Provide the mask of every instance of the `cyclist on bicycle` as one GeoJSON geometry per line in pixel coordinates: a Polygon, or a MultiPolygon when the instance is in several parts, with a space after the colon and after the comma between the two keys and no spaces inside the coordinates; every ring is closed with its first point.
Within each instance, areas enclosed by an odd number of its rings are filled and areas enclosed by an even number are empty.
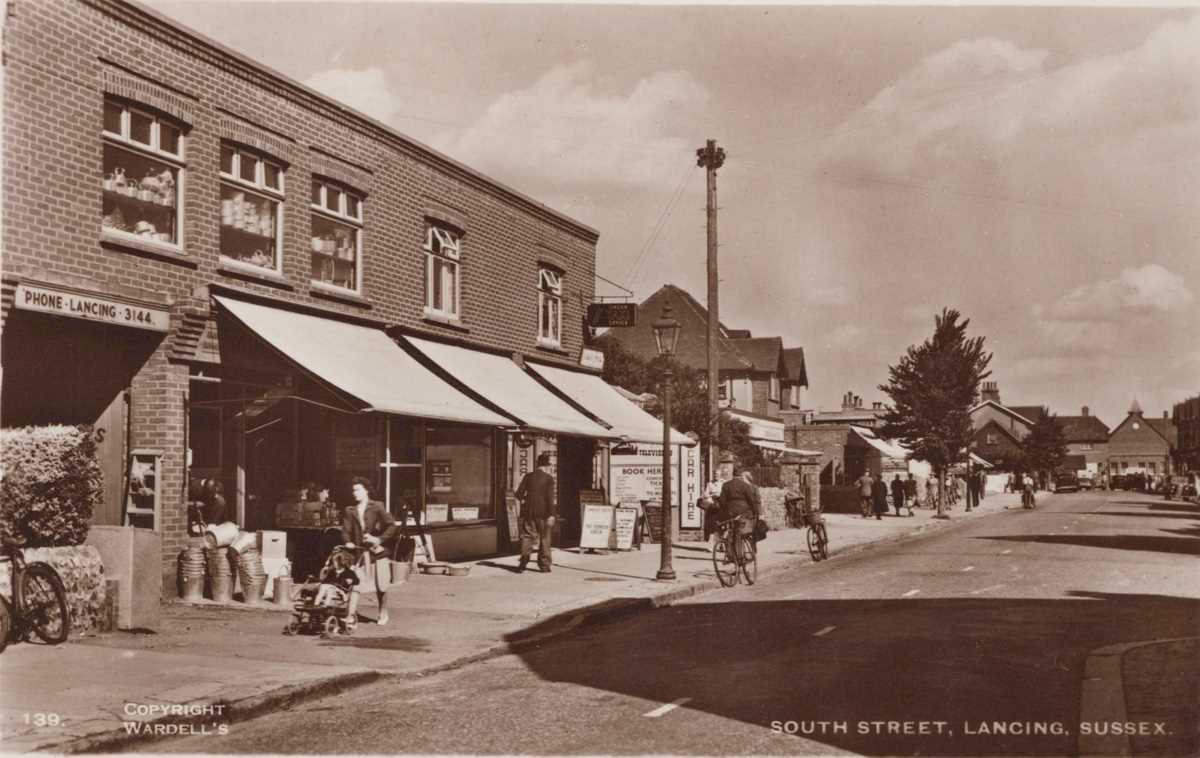
{"type": "Polygon", "coordinates": [[[727,518],[736,516],[739,520],[738,534],[752,534],[755,524],[761,513],[761,504],[758,491],[749,470],[743,468],[722,486],[720,498],[722,506],[727,518]]]}

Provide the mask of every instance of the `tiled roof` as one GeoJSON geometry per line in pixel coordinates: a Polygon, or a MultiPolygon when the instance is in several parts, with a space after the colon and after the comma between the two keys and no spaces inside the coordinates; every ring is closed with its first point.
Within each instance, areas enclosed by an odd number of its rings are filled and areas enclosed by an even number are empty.
{"type": "Polygon", "coordinates": [[[1067,443],[1096,442],[1103,442],[1107,440],[1110,430],[1098,417],[1090,416],[1060,416],[1056,418],[1056,422],[1062,430],[1067,443]]]}
{"type": "Polygon", "coordinates": [[[786,379],[788,381],[797,383],[808,388],[808,381],[804,351],[804,347],[797,348],[788,348],[783,350],[783,356],[787,372],[786,379]]]}
{"type": "Polygon", "coordinates": [[[1178,430],[1171,419],[1167,418],[1146,418],[1145,421],[1149,425],[1165,439],[1174,448],[1178,446],[1178,430]]]}
{"type": "Polygon", "coordinates": [[[1034,424],[1044,416],[1047,415],[1045,406],[1005,406],[1010,410],[1027,419],[1034,424]]]}
{"type": "MultiPolygon", "coordinates": [[[[650,360],[658,356],[652,325],[661,316],[664,305],[670,304],[674,318],[682,325],[676,349],[676,358],[685,365],[702,370],[707,367],[707,310],[686,291],[669,284],[662,287],[637,306],[637,326],[610,329],[609,334],[631,352],[643,359],[650,360]]],[[[718,368],[724,371],[751,371],[753,364],[735,348],[732,341],[718,336],[718,368]]]]}
{"type": "Polygon", "coordinates": [[[756,371],[769,372],[778,372],[783,350],[781,337],[766,337],[762,338],[732,339],[731,341],[739,353],[750,361],[756,371]]]}

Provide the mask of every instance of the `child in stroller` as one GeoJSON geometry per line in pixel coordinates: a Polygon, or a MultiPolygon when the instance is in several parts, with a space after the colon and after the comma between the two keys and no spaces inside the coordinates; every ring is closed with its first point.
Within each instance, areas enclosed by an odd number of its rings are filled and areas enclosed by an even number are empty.
{"type": "Polygon", "coordinates": [[[357,552],[342,545],[334,548],[322,569],[319,583],[309,581],[300,587],[298,602],[294,606],[293,618],[284,629],[284,634],[320,634],[324,636],[353,633],[356,626],[356,619],[349,616],[349,597],[359,580],[354,568],[358,560],[357,552]]]}

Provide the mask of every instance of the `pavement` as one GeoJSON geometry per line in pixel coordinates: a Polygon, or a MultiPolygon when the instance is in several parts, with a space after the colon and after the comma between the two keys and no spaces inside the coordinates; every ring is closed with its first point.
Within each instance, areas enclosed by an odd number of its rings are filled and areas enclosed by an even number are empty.
{"type": "MultiPolygon", "coordinates": [[[[291,609],[270,605],[164,602],[161,626],[152,633],[116,632],[76,639],[55,648],[31,643],[11,644],[0,658],[0,748],[5,752],[104,752],[156,737],[208,733],[242,720],[387,677],[424,677],[537,645],[584,622],[670,604],[696,594],[718,589],[707,543],[679,543],[673,546],[674,582],[655,581],[661,556],[658,544],[627,552],[589,553],[573,549],[555,549],[553,572],[516,572],[516,555],[471,562],[468,577],[414,574],[390,593],[390,624],[377,626],[374,598],[364,595],[359,614],[364,618],[352,636],[331,638],[281,635],[291,609]]],[[[918,509],[913,517],[886,516],[882,521],[848,514],[826,514],[832,558],[1021,506],[1016,495],[988,495],[980,509],[968,514],[957,508],[949,520],[934,519],[931,511],[918,509]]],[[[773,531],[759,546],[759,577],[810,562],[803,529],[773,531]]],[[[1127,704],[1130,711],[1150,707],[1139,701],[1127,704]]],[[[1127,657],[1133,664],[1154,656],[1127,657]]]]}

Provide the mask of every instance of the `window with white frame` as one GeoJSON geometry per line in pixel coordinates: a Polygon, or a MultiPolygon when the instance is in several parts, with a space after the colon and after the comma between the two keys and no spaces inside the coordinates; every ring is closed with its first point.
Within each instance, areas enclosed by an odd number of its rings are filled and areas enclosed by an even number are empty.
{"type": "Polygon", "coordinates": [[[771,375],[769,381],[769,400],[779,400],[780,388],[779,380],[777,375],[771,375]]]}
{"type": "Polygon", "coordinates": [[[231,144],[223,143],[220,150],[221,205],[220,252],[225,258],[281,272],[281,260],[279,255],[284,191],[283,166],[260,155],[231,144]]]}
{"type": "Polygon", "coordinates": [[[540,266],[538,273],[538,301],[539,309],[538,342],[554,346],[561,346],[562,296],[562,272],[546,266],[540,266]]]}
{"type": "Polygon", "coordinates": [[[314,177],[312,183],[311,206],[311,278],[314,283],[357,292],[361,285],[361,268],[363,213],[363,197],[338,183],[314,177]]]}
{"type": "Polygon", "coordinates": [[[986,445],[994,445],[998,444],[998,436],[994,433],[987,433],[986,436],[986,445]]]}
{"type": "Polygon", "coordinates": [[[181,124],[125,101],[110,97],[105,99],[103,121],[102,231],[143,241],[177,247],[181,244],[182,214],[181,195],[185,168],[184,131],[181,124]]]}
{"type": "Polygon", "coordinates": [[[428,314],[456,319],[460,318],[460,288],[461,234],[448,227],[431,222],[427,224],[424,247],[426,257],[425,278],[426,286],[425,309],[428,314]]]}

